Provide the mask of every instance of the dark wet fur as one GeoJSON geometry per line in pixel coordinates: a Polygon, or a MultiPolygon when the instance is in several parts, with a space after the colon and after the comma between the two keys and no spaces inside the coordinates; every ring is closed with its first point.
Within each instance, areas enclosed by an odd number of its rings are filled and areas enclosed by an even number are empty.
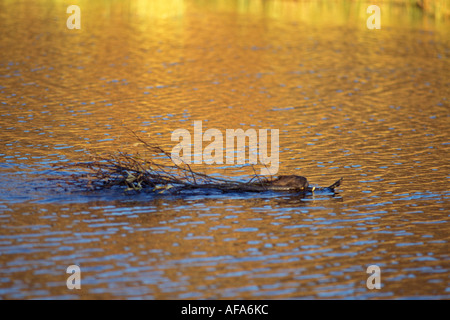
{"type": "Polygon", "coordinates": [[[284,175],[280,176],[276,179],[270,182],[269,185],[274,186],[284,187],[288,187],[297,190],[302,190],[306,189],[309,185],[309,184],[306,178],[302,176],[292,175],[284,175]]]}
{"type": "Polygon", "coordinates": [[[308,182],[306,178],[302,176],[292,175],[284,175],[280,176],[274,180],[268,182],[267,187],[278,187],[289,188],[289,190],[311,192],[315,191],[326,190],[334,192],[334,189],[340,186],[343,178],[338,180],[331,185],[327,187],[311,187],[308,182]]]}

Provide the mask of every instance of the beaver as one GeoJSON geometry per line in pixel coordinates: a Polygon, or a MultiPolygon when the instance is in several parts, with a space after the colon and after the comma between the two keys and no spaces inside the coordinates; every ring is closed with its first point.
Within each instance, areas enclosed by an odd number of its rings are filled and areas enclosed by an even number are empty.
{"type": "Polygon", "coordinates": [[[280,187],[284,187],[296,190],[304,190],[308,188],[309,184],[306,178],[302,176],[292,175],[281,175],[276,179],[269,182],[269,185],[272,186],[280,187]]]}

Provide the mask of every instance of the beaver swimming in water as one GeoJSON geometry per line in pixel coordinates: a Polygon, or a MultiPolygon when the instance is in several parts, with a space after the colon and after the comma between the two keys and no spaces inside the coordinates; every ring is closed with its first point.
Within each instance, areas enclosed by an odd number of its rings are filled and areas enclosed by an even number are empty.
{"type": "Polygon", "coordinates": [[[294,190],[304,190],[308,188],[309,184],[306,178],[302,176],[292,175],[281,175],[276,179],[269,182],[268,185],[272,186],[281,187],[285,187],[294,190]]]}
{"type": "Polygon", "coordinates": [[[269,181],[265,184],[265,188],[267,188],[270,190],[281,190],[307,192],[312,192],[316,191],[325,190],[334,191],[334,189],[340,186],[343,178],[338,180],[328,187],[322,188],[324,187],[310,187],[306,177],[294,175],[281,175],[283,176],[278,176],[275,180],[269,181]]]}

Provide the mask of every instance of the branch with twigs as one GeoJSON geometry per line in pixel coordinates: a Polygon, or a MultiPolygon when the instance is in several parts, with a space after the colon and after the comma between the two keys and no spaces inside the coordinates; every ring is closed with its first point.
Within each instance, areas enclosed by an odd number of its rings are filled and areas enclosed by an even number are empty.
{"type": "MultiPolygon", "coordinates": [[[[84,169],[87,173],[78,175],[78,179],[86,181],[86,186],[90,189],[102,189],[118,185],[124,186],[126,191],[132,190],[137,191],[147,187],[153,188],[155,192],[162,193],[168,190],[175,192],[182,190],[203,189],[214,189],[233,192],[237,191],[260,192],[269,190],[280,191],[295,191],[295,188],[270,185],[274,178],[258,175],[252,164],[254,176],[247,182],[236,181],[228,179],[215,177],[192,170],[191,166],[181,159],[181,164],[175,163],[169,153],[156,143],[147,141],[142,138],[134,131],[128,129],[131,134],[152,156],[144,158],[139,154],[134,155],[119,151],[118,153],[94,157],[91,161],[78,163],[58,168],[61,169],[69,168],[84,169]],[[170,164],[165,164],[161,158],[162,154],[170,164]]],[[[341,178],[328,188],[333,189],[341,184],[341,178]]],[[[310,188],[304,191],[320,190],[326,188],[310,188]]]]}

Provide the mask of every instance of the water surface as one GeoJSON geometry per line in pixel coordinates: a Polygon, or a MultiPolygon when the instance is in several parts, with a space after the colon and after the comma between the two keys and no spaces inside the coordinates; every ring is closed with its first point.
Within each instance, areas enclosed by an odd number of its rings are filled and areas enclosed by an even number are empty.
{"type": "MultiPolygon", "coordinates": [[[[419,13],[413,16],[403,7],[382,5],[382,29],[367,30],[365,7],[320,6],[301,2],[257,1],[247,6],[234,3],[185,1],[81,2],[82,26],[80,30],[67,30],[65,4],[61,1],[3,1],[0,5],[0,141],[0,297],[4,299],[57,298],[82,299],[135,298],[154,299],[415,298],[450,299],[449,214],[449,102],[450,46],[447,22],[434,23],[419,13]],[[202,120],[203,129],[280,129],[280,174],[300,174],[319,185],[328,185],[340,177],[346,179],[336,195],[252,194],[191,193],[177,196],[152,194],[149,190],[138,193],[125,193],[121,188],[89,192],[71,183],[70,171],[54,171],[53,166],[88,160],[91,155],[119,151],[134,152],[139,147],[127,127],[171,150],[175,143],[169,140],[173,131],[182,127],[192,131],[195,120],[202,120]],[[66,288],[66,267],[75,264],[82,268],[81,291],[66,288]],[[366,286],[368,265],[380,266],[382,289],[370,291],[366,286]]],[[[248,180],[253,174],[251,166],[225,165],[198,165],[194,168],[234,179],[248,180]]]]}

